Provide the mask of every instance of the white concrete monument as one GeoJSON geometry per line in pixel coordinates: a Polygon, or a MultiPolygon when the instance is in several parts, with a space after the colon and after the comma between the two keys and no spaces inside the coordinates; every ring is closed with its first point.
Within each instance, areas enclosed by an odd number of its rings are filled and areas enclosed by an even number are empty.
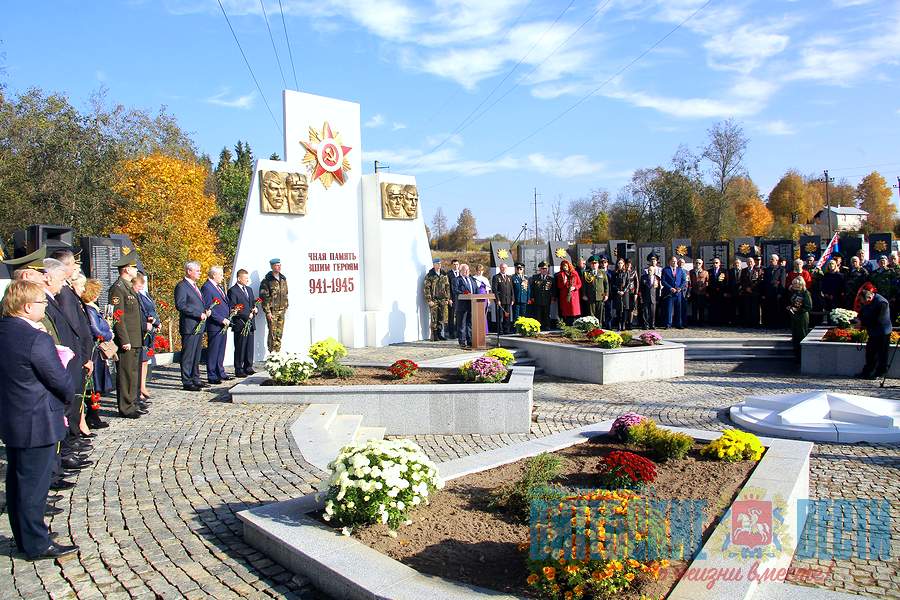
{"type": "Polygon", "coordinates": [[[884,398],[862,396],[818,390],[800,393],[750,396],[743,402],[730,408],[730,416],[735,423],[752,431],[770,436],[800,439],[811,441],[849,443],[863,442],[876,443],[900,443],[900,401],[884,398]]]}
{"type": "MultiPolygon", "coordinates": [[[[239,268],[249,271],[254,292],[269,270],[269,259],[280,258],[289,289],[289,302],[282,341],[282,351],[304,352],[311,343],[331,336],[349,347],[378,346],[428,337],[428,313],[422,293],[422,281],[432,261],[414,177],[392,174],[361,175],[360,104],[293,91],[283,92],[285,136],[284,161],[256,160],[231,279],[239,268]],[[399,184],[414,205],[415,218],[383,219],[381,183],[399,184]],[[302,183],[292,190],[290,174],[305,174],[308,193],[302,211],[284,208],[302,200],[302,183]],[[265,173],[281,173],[281,178],[270,176],[262,186],[265,173]]],[[[266,353],[266,320],[261,313],[256,319],[255,358],[262,361],[266,353]]],[[[225,358],[230,365],[233,351],[229,346],[225,358]]]]}

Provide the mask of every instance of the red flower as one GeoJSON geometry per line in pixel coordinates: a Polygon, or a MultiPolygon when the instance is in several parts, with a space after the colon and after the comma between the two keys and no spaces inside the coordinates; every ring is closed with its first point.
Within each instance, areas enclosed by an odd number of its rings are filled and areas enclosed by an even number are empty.
{"type": "Polygon", "coordinates": [[[221,304],[220,300],[218,298],[214,298],[212,302],[212,306],[216,306],[221,304]]]}
{"type": "Polygon", "coordinates": [[[238,304],[234,306],[233,309],[235,312],[236,313],[241,311],[244,309],[244,305],[242,304],[238,304]]]}
{"type": "Polygon", "coordinates": [[[613,451],[608,456],[604,457],[603,461],[598,468],[601,474],[620,475],[625,475],[634,483],[648,483],[653,481],[656,476],[656,470],[653,462],[633,453],[625,451],[613,451]]]}
{"type": "Polygon", "coordinates": [[[154,340],[153,350],[158,351],[168,351],[170,347],[168,340],[161,335],[157,335],[154,340]]]}
{"type": "Polygon", "coordinates": [[[151,348],[149,348],[146,353],[148,358],[152,358],[155,354],[154,350],[151,348]]]}
{"type": "Polygon", "coordinates": [[[262,297],[257,297],[255,301],[256,304],[261,304],[263,301],[262,297]]]}
{"type": "Polygon", "coordinates": [[[96,410],[100,408],[100,404],[101,394],[98,392],[93,392],[90,397],[90,405],[91,409],[96,410]]]}
{"type": "Polygon", "coordinates": [[[404,379],[413,375],[417,372],[419,368],[417,364],[411,360],[407,359],[400,359],[395,362],[389,367],[388,371],[398,379],[404,379]]]}
{"type": "Polygon", "coordinates": [[[157,302],[159,308],[164,309],[168,309],[169,307],[169,305],[164,301],[161,300],[157,302]]]}
{"type": "Polygon", "coordinates": [[[123,315],[124,315],[124,311],[121,309],[116,309],[113,313],[113,318],[116,323],[120,322],[123,315]]]}
{"type": "Polygon", "coordinates": [[[605,331],[599,328],[595,328],[588,332],[587,332],[586,336],[590,339],[594,339],[604,334],[606,332],[605,331]]]}

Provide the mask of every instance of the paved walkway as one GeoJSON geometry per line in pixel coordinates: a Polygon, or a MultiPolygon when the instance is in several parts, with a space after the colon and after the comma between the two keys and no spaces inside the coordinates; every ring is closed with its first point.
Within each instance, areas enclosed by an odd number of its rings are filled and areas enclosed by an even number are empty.
{"type": "MultiPolygon", "coordinates": [[[[4,598],[206,598],[321,598],[314,589],[243,543],[236,511],[310,492],[322,473],[306,463],[291,444],[286,430],[303,407],[230,404],[225,385],[197,395],[181,391],[175,366],[159,369],[151,386],[155,395],[151,413],[135,422],[111,417],[111,401],[103,401],[111,427],[101,432],[91,457],[96,463],[81,472],[70,500],[57,503],[65,512],[50,519],[52,529],[81,546],[80,556],[63,561],[30,563],[15,555],[7,518],[0,516],[0,589],[4,598]]],[[[900,381],[883,390],[867,382],[802,378],[785,369],[773,372],[768,360],[764,371],[752,365],[688,363],[686,376],[673,381],[601,386],[541,377],[534,382],[537,419],[530,435],[464,436],[419,436],[415,439],[437,460],[465,455],[612,417],[633,409],[667,424],[714,429],[726,427],[725,408],[746,394],[825,388],[900,398],[900,381]]],[[[885,497],[900,508],[900,447],[817,445],[812,463],[812,496],[824,498],[885,497]]],[[[835,564],[826,588],[900,599],[900,520],[893,514],[892,562],[840,561],[835,564]]],[[[421,360],[460,352],[456,344],[415,343],[384,349],[353,350],[351,359],[388,363],[400,357],[421,360]]],[[[808,560],[794,562],[800,567],[816,563],[808,560]]]]}

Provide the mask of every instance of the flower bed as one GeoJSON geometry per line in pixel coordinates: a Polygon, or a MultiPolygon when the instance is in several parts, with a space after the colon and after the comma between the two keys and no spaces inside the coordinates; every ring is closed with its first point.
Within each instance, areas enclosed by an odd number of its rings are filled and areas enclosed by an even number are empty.
{"type": "Polygon", "coordinates": [[[507,345],[525,350],[548,375],[602,384],[667,379],[684,375],[684,345],[659,339],[655,336],[648,336],[646,340],[606,330],[592,330],[580,334],[576,328],[569,328],[569,335],[554,333],[539,334],[535,337],[509,336],[503,341],[507,345]]]}
{"type": "MultiPolygon", "coordinates": [[[[817,327],[811,330],[801,343],[801,373],[808,375],[835,377],[849,377],[861,372],[865,363],[865,354],[866,332],[854,329],[817,327]]],[[[891,378],[900,378],[900,360],[894,360],[887,375],[891,378]]],[[[900,334],[896,329],[891,336],[892,344],[896,344],[900,334]]],[[[894,351],[892,346],[890,352],[894,351]]]]}
{"type": "MultiPolygon", "coordinates": [[[[522,478],[527,461],[518,462],[459,478],[448,483],[444,489],[433,496],[429,505],[420,507],[410,515],[413,523],[398,528],[396,537],[386,536],[387,527],[379,525],[365,526],[354,531],[352,535],[372,548],[423,573],[521,596],[550,597],[536,593],[547,578],[544,568],[553,566],[553,582],[565,585],[567,569],[577,569],[580,562],[553,560],[544,565],[542,561],[529,567],[529,527],[527,522],[493,506],[495,497],[503,487],[522,478]]],[[[656,465],[653,475],[654,499],[695,499],[707,501],[703,517],[704,535],[708,535],[757,464],[753,460],[734,463],[704,460],[699,455],[700,445],[696,444],[687,458],[656,465]]],[[[550,482],[571,489],[595,490],[599,488],[609,464],[627,464],[632,448],[605,438],[597,439],[553,453],[562,459],[561,473],[550,482]]],[[[626,591],[614,593],[615,598],[640,598],[642,593],[654,598],[668,593],[677,581],[673,573],[686,565],[679,560],[663,567],[658,580],[637,567],[626,591]]],[[[646,454],[629,464],[640,464],[636,476],[648,477],[646,454]]],[[[589,561],[603,564],[603,570],[608,561],[589,561]]],[[[613,561],[613,577],[618,566],[613,561]]],[[[586,575],[591,580],[592,568],[586,575]]]]}
{"type": "MultiPolygon", "coordinates": [[[[316,587],[332,596],[354,600],[377,598],[418,599],[425,598],[498,598],[498,592],[421,573],[312,518],[324,508],[324,494],[310,494],[302,497],[249,509],[237,514],[244,525],[244,541],[278,563],[311,581],[316,587]]],[[[762,556],[751,560],[740,553],[748,548],[728,543],[732,532],[732,520],[728,513],[722,518],[671,592],[669,600],[694,600],[707,597],[750,598],[758,585],[752,575],[765,569],[772,572],[789,567],[798,542],[798,500],[809,497],[809,459],[812,443],[762,437],[767,450],[730,507],[731,512],[740,510],[738,502],[770,502],[780,510],[777,521],[773,520],[775,538],[767,545],[753,549],[762,556]],[[738,574],[736,579],[718,581],[713,594],[702,574],[712,569],[738,574]]],[[[572,452],[578,461],[578,449],[591,445],[590,440],[602,441],[614,421],[610,420],[438,464],[439,475],[448,482],[442,496],[465,476],[486,473],[528,457],[557,456],[559,451],[572,452]]],[[[413,557],[438,562],[445,553],[458,553],[464,557],[457,569],[478,575],[493,573],[519,587],[535,572],[524,570],[521,541],[503,543],[471,537],[481,535],[482,525],[478,519],[462,523],[464,530],[445,542],[431,545],[413,557]],[[487,552],[508,551],[507,559],[493,565],[485,564],[487,552]]],[[[460,509],[486,512],[489,507],[470,501],[481,486],[477,481],[457,496],[460,509]]],[[[525,526],[508,516],[492,523],[510,539],[522,540],[520,535],[510,535],[510,529],[525,526]]],[[[676,428],[703,444],[720,438],[720,433],[676,428]]],[[[715,478],[704,474],[687,483],[686,497],[692,497],[698,481],[704,485],[715,478]]],[[[740,463],[697,461],[694,453],[686,460],[723,470],[740,463]]],[[[409,527],[403,527],[393,541],[402,548],[410,544],[409,527]]],[[[678,574],[664,567],[660,574],[660,586],[678,574]]],[[[652,485],[659,490],[666,478],[665,470],[652,485]]],[[[571,576],[556,564],[554,574],[567,579],[571,576]]],[[[616,583],[626,571],[611,566],[616,583]]],[[[483,476],[483,487],[493,486],[494,477],[483,476]]],[[[423,520],[423,512],[413,513],[413,526],[423,520]]],[[[728,503],[717,496],[717,503],[707,505],[725,508],[728,503]]],[[[442,521],[431,521],[434,529],[445,528],[442,521]]],[[[574,486],[581,486],[579,478],[567,478],[574,486]]],[[[443,506],[435,499],[431,508],[443,506]]],[[[651,588],[642,590],[656,598],[651,588]]],[[[596,573],[606,577],[607,569],[596,573]]],[[[517,481],[517,473],[507,479],[517,481]]]]}
{"type": "Polygon", "coordinates": [[[503,379],[494,383],[469,383],[457,368],[419,367],[413,376],[399,378],[385,366],[356,364],[350,377],[342,378],[314,374],[298,385],[276,385],[265,375],[259,374],[247,378],[229,390],[232,402],[260,404],[339,404],[341,414],[362,415],[367,426],[385,427],[388,435],[445,434],[477,433],[481,434],[526,433],[530,430],[533,401],[532,389],[534,368],[526,366],[504,369],[503,379]]]}

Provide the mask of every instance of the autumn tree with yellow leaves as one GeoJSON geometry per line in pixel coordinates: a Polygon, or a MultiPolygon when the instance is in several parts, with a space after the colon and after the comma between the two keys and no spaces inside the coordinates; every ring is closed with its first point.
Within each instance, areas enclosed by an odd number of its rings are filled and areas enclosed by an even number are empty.
{"type": "Polygon", "coordinates": [[[165,302],[169,307],[160,307],[163,318],[175,316],[173,294],[176,283],[184,277],[183,264],[190,259],[199,262],[204,272],[212,265],[222,265],[222,258],[216,252],[217,237],[207,224],[217,213],[215,197],[204,193],[208,170],[206,166],[157,153],[120,163],[112,189],[122,197],[121,208],[116,212],[114,230],[128,235],[135,244],[143,263],[152,279],[152,293],[156,300],[165,302]]]}
{"type": "Polygon", "coordinates": [[[892,230],[896,214],[896,208],[891,202],[892,192],[885,179],[877,171],[873,171],[862,180],[857,187],[857,198],[860,204],[860,208],[868,212],[867,222],[869,230],[875,232],[884,232],[892,230]]]}
{"type": "Polygon", "coordinates": [[[734,205],[738,231],[743,235],[754,236],[764,236],[769,234],[775,221],[772,213],[761,198],[757,185],[747,176],[735,177],[731,184],[731,189],[734,196],[734,205]]]}

